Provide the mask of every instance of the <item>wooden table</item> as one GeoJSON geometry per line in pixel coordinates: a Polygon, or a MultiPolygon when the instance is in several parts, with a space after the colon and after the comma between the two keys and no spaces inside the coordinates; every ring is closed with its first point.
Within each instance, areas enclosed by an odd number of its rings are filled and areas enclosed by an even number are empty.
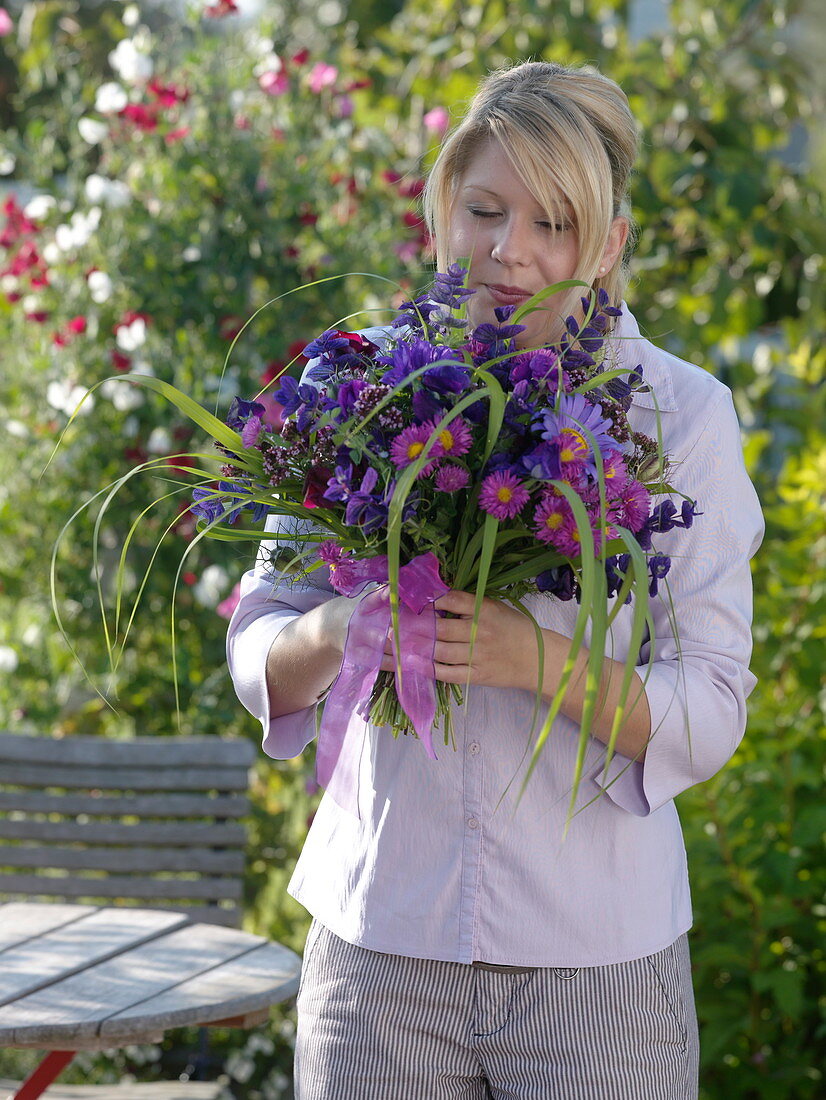
{"type": "Polygon", "coordinates": [[[251,1027],[266,1020],[270,1005],[296,994],[301,963],[298,956],[283,946],[245,932],[216,925],[190,923],[185,916],[163,910],[32,903],[0,904],[0,1046],[44,1049],[50,1052],[14,1095],[14,1100],[35,1100],[70,1062],[76,1051],[107,1049],[137,1043],[158,1042],[167,1029],[191,1025],[251,1027]]]}

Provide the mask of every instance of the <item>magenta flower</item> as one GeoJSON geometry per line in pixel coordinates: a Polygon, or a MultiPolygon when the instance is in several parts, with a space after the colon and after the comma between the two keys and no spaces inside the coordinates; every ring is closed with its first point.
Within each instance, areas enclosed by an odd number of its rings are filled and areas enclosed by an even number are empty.
{"type": "Polygon", "coordinates": [[[332,86],[336,81],[338,74],[337,68],[324,62],[318,62],[311,70],[308,77],[308,84],[311,91],[315,94],[319,94],[325,88],[332,86]]]}
{"type": "Polygon", "coordinates": [[[631,481],[620,492],[619,499],[622,509],[624,524],[634,533],[638,532],[645,523],[648,518],[650,510],[650,496],[645,487],[639,481],[631,481]]]}
{"type": "Polygon", "coordinates": [[[562,496],[549,492],[544,494],[534,513],[534,528],[538,539],[543,542],[551,544],[558,548],[557,541],[565,523],[571,516],[571,509],[566,499],[562,496]]]}
{"type": "Polygon", "coordinates": [[[4,8],[0,8],[0,37],[6,36],[12,33],[14,25],[10,16],[4,8]]]}
{"type": "Polygon", "coordinates": [[[424,115],[422,120],[426,130],[439,135],[444,134],[449,125],[450,119],[449,114],[446,108],[442,106],[438,106],[433,108],[424,115]]]}
{"type": "MultiPolygon", "coordinates": [[[[457,417],[440,430],[432,453],[439,457],[455,457],[465,454],[470,450],[472,443],[472,435],[470,426],[463,418],[457,417]]],[[[425,426],[430,434],[437,428],[439,420],[435,418],[427,422],[425,426]]]]}
{"type": "Polygon", "coordinates": [[[467,487],[469,480],[469,474],[465,468],[455,464],[446,464],[437,470],[435,478],[435,487],[442,492],[452,493],[467,487]]]}
{"type": "Polygon", "coordinates": [[[614,497],[618,496],[628,483],[629,478],[623,455],[618,451],[614,450],[603,453],[603,471],[607,493],[614,497]]]}
{"type": "Polygon", "coordinates": [[[529,500],[529,493],[520,480],[506,469],[490,474],[483,480],[479,496],[479,507],[499,520],[515,518],[529,500]]]}
{"type": "Polygon", "coordinates": [[[274,97],[285,94],[289,89],[289,79],[285,70],[282,68],[278,70],[270,70],[262,73],[259,79],[259,85],[266,94],[274,97]]]}
{"type": "MultiPolygon", "coordinates": [[[[426,443],[432,433],[432,427],[427,424],[412,425],[404,429],[396,438],[391,445],[390,456],[392,462],[399,468],[404,468],[417,460],[423,451],[426,443]]],[[[432,461],[425,464],[418,477],[424,477],[429,475],[438,463],[432,461]]]]}

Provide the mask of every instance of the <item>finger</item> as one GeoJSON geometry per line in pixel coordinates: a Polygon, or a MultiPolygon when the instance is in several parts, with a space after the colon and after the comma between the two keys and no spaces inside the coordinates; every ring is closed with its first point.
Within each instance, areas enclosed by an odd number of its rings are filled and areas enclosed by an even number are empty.
{"type": "Polygon", "coordinates": [[[434,666],[434,673],[436,680],[446,683],[462,685],[468,682],[470,675],[470,682],[473,682],[473,674],[467,665],[453,665],[437,663],[434,666]]]}
{"type": "Polygon", "coordinates": [[[436,618],[436,641],[469,643],[472,627],[472,619],[466,618],[436,618]]]}
{"type": "Polygon", "coordinates": [[[469,647],[466,642],[437,642],[434,648],[434,662],[446,665],[467,667],[469,658],[469,647]]]}
{"type": "Polygon", "coordinates": [[[438,598],[434,604],[437,610],[444,611],[460,615],[472,615],[475,604],[475,595],[471,593],[465,592],[458,590],[451,590],[443,596],[438,598]]]}

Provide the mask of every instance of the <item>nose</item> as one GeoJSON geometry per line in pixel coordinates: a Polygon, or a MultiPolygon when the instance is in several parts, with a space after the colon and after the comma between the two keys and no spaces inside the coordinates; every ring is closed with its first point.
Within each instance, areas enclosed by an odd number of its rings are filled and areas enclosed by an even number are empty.
{"type": "Polygon", "coordinates": [[[498,229],[497,235],[491,251],[491,257],[506,267],[518,266],[527,262],[528,250],[528,239],[526,227],[521,224],[518,219],[511,217],[502,222],[498,229]]]}

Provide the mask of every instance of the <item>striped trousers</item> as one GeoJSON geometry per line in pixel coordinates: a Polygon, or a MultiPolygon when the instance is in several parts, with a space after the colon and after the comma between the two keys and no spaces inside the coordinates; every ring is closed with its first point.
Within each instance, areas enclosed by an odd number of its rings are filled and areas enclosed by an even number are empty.
{"type": "Polygon", "coordinates": [[[348,944],[314,921],[308,938],[298,999],[295,1077],[295,1100],[696,1100],[699,1047],[686,935],[658,953],[625,963],[576,969],[540,968],[526,970],[415,959],[367,950],[348,944]]]}

